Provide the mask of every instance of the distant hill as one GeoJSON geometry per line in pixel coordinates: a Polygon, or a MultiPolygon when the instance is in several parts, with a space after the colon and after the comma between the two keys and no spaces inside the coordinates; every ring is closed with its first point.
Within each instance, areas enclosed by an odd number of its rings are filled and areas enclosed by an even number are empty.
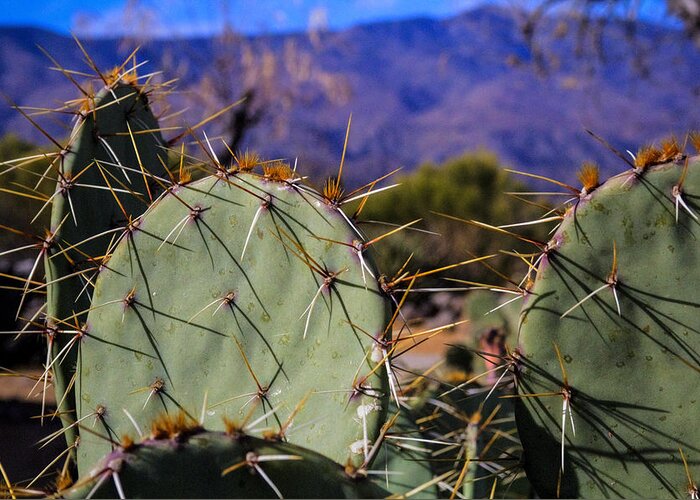
{"type": "MultiPolygon", "coordinates": [[[[445,20],[419,19],[363,25],[339,32],[323,33],[314,57],[317,67],[343,75],[353,92],[348,102],[340,107],[318,99],[291,106],[284,129],[263,122],[248,139],[247,144],[268,157],[297,157],[312,170],[334,171],[339,160],[347,118],[353,112],[353,126],[347,158],[350,177],[355,184],[399,166],[410,168],[426,161],[438,161],[479,147],[494,150],[506,165],[570,180],[579,164],[586,159],[598,160],[609,173],[625,166],[583,131],[590,128],[620,149],[632,149],[671,133],[683,134],[687,129],[700,128],[700,51],[679,33],[648,25],[641,25],[633,49],[625,39],[624,26],[611,24],[604,45],[605,60],[595,62],[596,70],[590,73],[589,62],[574,59],[571,41],[549,47],[560,59],[559,69],[539,77],[527,61],[529,56],[512,15],[496,8],[482,8],[445,20]],[[629,61],[636,52],[652,70],[644,79],[629,61]],[[507,64],[515,57],[527,64],[507,64]]],[[[53,106],[76,95],[76,89],[59,73],[45,70],[51,63],[35,46],[42,45],[66,68],[85,68],[73,39],[33,28],[0,28],[0,91],[21,105],[53,106]]],[[[147,70],[155,70],[166,56],[180,69],[166,77],[179,77],[186,88],[206,66],[212,39],[153,41],[144,46],[140,58],[152,61],[147,70]]],[[[85,41],[86,48],[100,67],[109,68],[122,60],[126,54],[116,40],[85,41]]],[[[0,107],[0,133],[13,131],[42,141],[42,137],[16,112],[5,106],[0,107]]],[[[293,39],[299,48],[314,50],[305,34],[272,37],[266,40],[280,52],[285,40],[293,39]]],[[[60,125],[48,124],[55,134],[60,125]]]]}

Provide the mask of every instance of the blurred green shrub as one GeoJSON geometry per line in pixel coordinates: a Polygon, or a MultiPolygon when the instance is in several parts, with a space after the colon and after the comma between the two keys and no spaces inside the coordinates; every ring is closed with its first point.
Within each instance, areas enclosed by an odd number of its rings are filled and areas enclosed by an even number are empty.
{"type": "MultiPolygon", "coordinates": [[[[362,212],[362,219],[402,225],[420,217],[424,220],[416,227],[440,234],[439,236],[408,230],[385,239],[378,247],[375,256],[381,269],[388,273],[397,271],[410,255],[414,254],[408,269],[426,271],[466,260],[472,257],[498,253],[502,250],[516,250],[524,253],[533,252],[534,247],[511,237],[446,218],[442,214],[468,220],[487,221],[494,226],[538,219],[545,210],[502,193],[527,190],[527,186],[503,170],[494,154],[484,151],[479,151],[449,160],[442,165],[424,164],[412,173],[397,177],[393,182],[401,182],[401,187],[373,195],[362,212]]],[[[504,284],[497,274],[480,264],[476,263],[450,270],[422,282],[424,286],[460,286],[442,278],[447,277],[496,284],[504,284]]],[[[502,273],[510,277],[526,270],[525,265],[516,258],[500,255],[487,262],[502,273]]],[[[542,224],[520,228],[517,232],[531,238],[546,242],[546,230],[542,224]]],[[[369,223],[362,227],[372,238],[389,230],[391,226],[369,223]]]]}
{"type": "MultiPolygon", "coordinates": [[[[50,220],[50,208],[45,209],[32,225],[30,222],[53,192],[55,185],[54,177],[51,172],[46,172],[52,159],[44,157],[32,158],[31,157],[44,153],[39,147],[12,134],[8,134],[0,138],[0,224],[31,234],[42,235],[50,220]],[[44,175],[51,177],[43,179],[36,191],[35,188],[44,175]],[[14,161],[23,158],[30,158],[22,161],[14,161]]],[[[0,233],[0,251],[33,243],[31,239],[3,229],[0,233]]],[[[29,256],[28,252],[12,256],[13,260],[29,256]]]]}

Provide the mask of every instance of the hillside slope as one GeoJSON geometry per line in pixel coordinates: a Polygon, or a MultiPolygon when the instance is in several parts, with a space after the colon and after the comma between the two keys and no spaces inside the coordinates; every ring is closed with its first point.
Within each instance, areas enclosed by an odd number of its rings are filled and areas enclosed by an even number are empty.
{"type": "MultiPolygon", "coordinates": [[[[316,67],[341,76],[353,90],[349,101],[341,107],[318,98],[298,103],[285,112],[285,128],[264,122],[248,138],[247,145],[270,157],[297,158],[311,170],[331,171],[337,166],[348,116],[353,112],[353,126],[347,160],[352,182],[357,183],[399,166],[410,168],[425,161],[438,161],[479,147],[494,150],[507,165],[571,180],[576,167],[585,159],[599,160],[609,173],[624,166],[584,132],[589,127],[620,149],[632,149],[666,135],[700,127],[699,84],[700,51],[679,33],[642,25],[634,46],[625,41],[623,26],[611,26],[604,44],[605,61],[582,61],[573,57],[571,43],[565,41],[549,47],[560,60],[560,69],[539,77],[530,64],[511,66],[507,61],[513,55],[527,62],[528,55],[513,17],[504,11],[483,7],[446,20],[419,19],[372,24],[322,35],[320,47],[314,48],[304,34],[261,38],[257,40],[280,52],[291,38],[299,49],[314,53],[316,67]],[[652,70],[649,77],[643,79],[630,62],[636,52],[652,70]]],[[[50,62],[35,46],[40,44],[67,68],[86,68],[72,39],[36,29],[0,28],[0,90],[19,104],[54,106],[77,93],[59,73],[45,71],[50,62]]],[[[140,58],[150,60],[149,70],[157,69],[165,57],[175,61],[176,72],[165,76],[181,78],[180,88],[189,88],[207,68],[212,43],[211,39],[156,41],[143,46],[140,58]]],[[[85,41],[86,47],[99,65],[106,68],[121,60],[127,53],[116,40],[85,41]]],[[[42,139],[16,111],[0,106],[0,133],[12,131],[42,139]]],[[[54,133],[62,133],[55,123],[47,124],[54,133]]],[[[198,120],[197,109],[192,109],[190,120],[198,120]]]]}

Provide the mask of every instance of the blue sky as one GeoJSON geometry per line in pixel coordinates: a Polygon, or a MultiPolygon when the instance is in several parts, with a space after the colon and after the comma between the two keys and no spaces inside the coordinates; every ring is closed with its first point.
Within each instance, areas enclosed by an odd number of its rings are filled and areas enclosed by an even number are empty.
{"type": "Polygon", "coordinates": [[[0,25],[26,25],[39,26],[63,33],[74,32],[79,35],[109,36],[123,34],[125,29],[136,26],[148,26],[150,31],[155,35],[174,34],[184,36],[211,33],[219,29],[226,18],[239,31],[250,33],[270,33],[305,30],[311,26],[338,29],[365,22],[420,16],[446,17],[478,5],[482,0],[94,0],[89,2],[73,0],[0,0],[0,25]]]}

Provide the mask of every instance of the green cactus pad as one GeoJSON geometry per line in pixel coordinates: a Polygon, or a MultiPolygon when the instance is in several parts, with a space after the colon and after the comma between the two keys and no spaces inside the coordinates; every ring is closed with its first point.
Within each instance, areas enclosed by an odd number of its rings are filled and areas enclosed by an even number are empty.
{"type": "Polygon", "coordinates": [[[522,312],[523,322],[519,340],[521,363],[518,374],[517,424],[525,452],[526,472],[541,497],[686,497],[688,480],[679,449],[685,453],[692,471],[700,464],[700,431],[696,421],[700,411],[700,300],[696,292],[700,277],[700,225],[696,220],[700,190],[700,163],[697,157],[690,159],[686,176],[683,163],[670,163],[618,175],[582,199],[566,215],[539,264],[536,280],[522,312]],[[564,423],[564,458],[561,472],[562,419],[564,423]],[[679,181],[685,174],[680,201],[676,203],[679,181]],[[572,411],[563,414],[565,400],[572,411]]]}
{"type": "MultiPolygon", "coordinates": [[[[453,471],[443,482],[453,488],[463,473],[462,481],[458,490],[465,498],[489,498],[495,485],[495,498],[528,498],[527,484],[519,470],[518,459],[522,451],[517,443],[512,403],[508,392],[500,388],[494,388],[464,381],[451,380],[449,384],[442,383],[433,388],[432,394],[418,411],[426,417],[423,432],[427,438],[441,442],[452,442],[433,453],[433,468],[436,476],[453,471]],[[463,472],[467,456],[470,461],[463,472]]],[[[445,491],[451,495],[452,488],[445,491]]]]}
{"type": "Polygon", "coordinates": [[[431,448],[421,441],[420,428],[414,422],[415,417],[412,412],[402,409],[381,447],[371,467],[377,474],[373,480],[378,485],[388,490],[395,496],[419,499],[426,498],[437,498],[439,494],[438,488],[433,481],[433,471],[431,461],[431,448]]]}
{"type": "Polygon", "coordinates": [[[513,301],[505,305],[505,302],[512,300],[512,296],[505,294],[505,298],[497,294],[491,292],[477,291],[473,291],[468,294],[465,303],[465,315],[469,320],[470,329],[477,335],[492,329],[500,329],[505,333],[508,343],[515,340],[514,334],[517,330],[518,321],[520,310],[520,306],[518,301],[513,301]]]}
{"type": "MultiPolygon", "coordinates": [[[[215,176],[169,191],[151,207],[135,229],[124,236],[98,280],[85,336],[81,343],[77,388],[78,414],[86,423],[101,420],[93,428],[114,437],[133,429],[126,412],[138,423],[149,422],[158,412],[184,410],[194,416],[204,415],[204,424],[216,426],[222,417],[242,420],[254,409],[254,418],[272,411],[257,427],[279,428],[294,414],[294,423],[285,433],[290,442],[322,452],[337,462],[363,463],[366,450],[378,434],[386,410],[387,390],[380,345],[392,309],[370,274],[379,276],[356,250],[358,236],[337,208],[295,181],[274,181],[253,174],[241,173],[229,177],[215,176]]],[[[109,450],[109,443],[89,434],[82,439],[78,455],[81,473],[109,450]]]]}
{"type": "Polygon", "coordinates": [[[191,435],[173,439],[149,439],[126,448],[119,448],[102,459],[87,478],[72,489],[62,492],[62,496],[69,498],[119,498],[122,494],[127,498],[278,498],[383,498],[389,494],[364,477],[350,477],[340,465],[317,453],[288,443],[272,442],[245,435],[230,436],[224,433],[196,431],[191,435]]]}
{"type": "MultiPolygon", "coordinates": [[[[79,116],[69,143],[57,164],[59,178],[52,203],[51,226],[53,242],[45,259],[47,287],[47,326],[57,332],[53,344],[53,356],[57,356],[76,335],[65,331],[74,331],[87,317],[92,289],[87,283],[93,277],[115,234],[106,232],[127,224],[127,215],[136,217],[145,211],[150,200],[147,173],[159,175],[165,170],[160,159],[167,156],[157,122],[150,109],[144,89],[116,80],[87,101],[79,116]]],[[[75,370],[77,349],[70,349],[53,367],[53,383],[62,414],[69,420],[73,415],[74,403],[72,395],[65,395],[75,370]]],[[[68,442],[73,444],[73,429],[69,429],[68,442]]]]}

